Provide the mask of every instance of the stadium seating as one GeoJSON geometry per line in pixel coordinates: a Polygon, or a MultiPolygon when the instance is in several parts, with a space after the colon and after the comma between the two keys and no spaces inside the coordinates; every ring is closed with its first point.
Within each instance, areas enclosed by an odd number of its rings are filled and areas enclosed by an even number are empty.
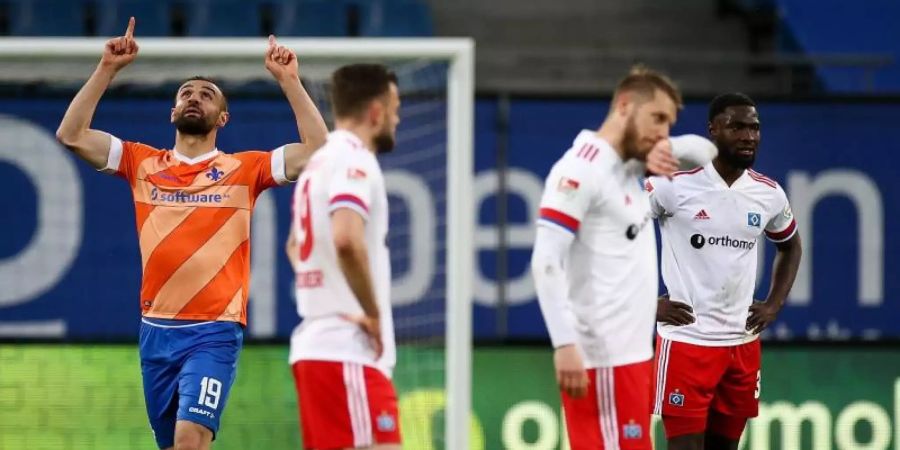
{"type": "Polygon", "coordinates": [[[10,20],[9,27],[9,34],[15,36],[82,36],[95,34],[89,21],[93,19],[92,8],[80,1],[42,0],[12,0],[8,3],[10,20]]]}
{"type": "Polygon", "coordinates": [[[308,36],[337,37],[350,35],[349,30],[349,17],[344,3],[340,1],[326,0],[306,0],[298,2],[289,0],[284,0],[270,3],[275,14],[274,31],[276,35],[295,36],[308,36]]]}
{"type": "Polygon", "coordinates": [[[424,0],[0,0],[0,35],[28,36],[112,36],[119,34],[130,16],[138,18],[138,36],[186,36],[241,37],[264,36],[270,33],[287,36],[317,36],[330,37],[353,36],[388,37],[413,36],[429,36],[433,34],[431,12],[424,0]]]}
{"type": "Polygon", "coordinates": [[[170,2],[159,0],[155,1],[137,0],[103,0],[97,3],[97,36],[114,36],[121,35],[130,16],[136,17],[136,35],[141,36],[167,36],[176,34],[173,28],[173,18],[176,12],[170,2]]]}
{"type": "MultiPolygon", "coordinates": [[[[872,0],[864,2],[848,2],[837,0],[823,0],[814,4],[797,0],[778,0],[783,31],[793,36],[801,50],[812,53],[827,54],[852,54],[864,49],[871,53],[900,57],[900,29],[896,25],[896,19],[900,13],[900,3],[892,0],[872,0]]],[[[836,66],[823,68],[819,71],[831,91],[842,92],[867,91],[873,92],[897,90],[900,86],[900,69],[895,66],[884,68],[873,66],[868,69],[878,69],[867,75],[862,68],[852,68],[836,66]]]]}
{"type": "Polygon", "coordinates": [[[419,1],[403,0],[396,0],[354,1],[350,0],[348,3],[359,8],[360,17],[359,28],[359,35],[363,36],[380,37],[429,36],[433,34],[433,30],[430,10],[427,5],[419,1]]]}
{"type": "Polygon", "coordinates": [[[186,23],[186,35],[191,36],[232,37],[250,37],[263,35],[261,24],[259,3],[254,1],[236,0],[192,0],[185,3],[186,23]]]}

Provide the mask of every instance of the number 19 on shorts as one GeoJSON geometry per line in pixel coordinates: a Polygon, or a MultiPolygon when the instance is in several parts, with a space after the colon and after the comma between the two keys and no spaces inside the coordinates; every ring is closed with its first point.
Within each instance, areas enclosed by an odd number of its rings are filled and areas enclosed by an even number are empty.
{"type": "Polygon", "coordinates": [[[222,383],[218,380],[211,377],[202,377],[200,393],[197,404],[206,406],[213,409],[217,409],[221,393],[222,383]]]}

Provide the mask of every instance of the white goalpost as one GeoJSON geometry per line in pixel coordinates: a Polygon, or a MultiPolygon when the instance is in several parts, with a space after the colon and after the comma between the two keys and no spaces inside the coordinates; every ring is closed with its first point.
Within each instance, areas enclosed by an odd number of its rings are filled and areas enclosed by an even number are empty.
{"type": "MultiPolygon", "coordinates": [[[[396,376],[411,380],[431,378],[442,381],[445,398],[443,436],[433,442],[447,450],[469,449],[472,359],[472,313],[474,253],[472,247],[476,208],[473,203],[474,41],[467,38],[392,39],[331,39],[279,38],[279,43],[297,52],[304,84],[322,108],[327,104],[327,79],[334,67],[355,62],[383,62],[396,70],[401,82],[401,121],[397,152],[387,157],[386,174],[391,194],[391,168],[396,169],[396,180],[403,180],[406,173],[420,176],[416,186],[427,186],[436,214],[426,222],[425,231],[412,206],[399,212],[411,223],[392,228],[392,262],[396,256],[403,279],[397,295],[411,297],[395,300],[398,346],[439,348],[429,368],[422,353],[407,360],[399,357],[396,376]],[[414,237],[435,236],[431,247],[415,245],[414,237]],[[431,273],[415,279],[424,259],[433,265],[431,273]],[[429,249],[430,255],[416,255],[429,249]]],[[[114,82],[152,86],[200,74],[237,82],[270,79],[263,66],[265,38],[183,38],[141,38],[139,24],[136,37],[141,50],[135,63],[121,72],[114,82]]],[[[36,77],[63,85],[83,84],[99,60],[106,39],[91,38],[0,39],[0,83],[28,83],[36,77]]],[[[253,304],[275,305],[275,289],[257,286],[266,282],[254,280],[251,296],[251,316],[256,313],[253,304]]],[[[265,281],[275,270],[254,261],[253,276],[265,281]]],[[[401,200],[410,194],[410,185],[394,186],[394,193],[401,200]]],[[[261,337],[274,335],[275,316],[264,332],[261,337]]],[[[260,202],[259,208],[276,208],[272,199],[260,202]]],[[[254,238],[254,252],[267,253],[254,238]]],[[[405,448],[431,448],[432,443],[412,445],[405,448]]],[[[276,235],[273,242],[279,246],[285,236],[276,235]]],[[[433,418],[414,418],[417,422],[428,423],[433,418]]],[[[258,317],[274,316],[274,305],[269,312],[258,317]]],[[[401,417],[416,411],[404,411],[401,401],[401,417]]]]}

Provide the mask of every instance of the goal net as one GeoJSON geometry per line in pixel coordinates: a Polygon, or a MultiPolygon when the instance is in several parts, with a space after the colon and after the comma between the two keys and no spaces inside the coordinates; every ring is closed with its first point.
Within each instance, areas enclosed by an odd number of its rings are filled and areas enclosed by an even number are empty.
{"type": "MultiPolygon", "coordinates": [[[[298,52],[302,80],[331,127],[327,80],[336,67],[354,62],[383,62],[398,75],[402,104],[395,151],[381,158],[390,202],[389,246],[393,273],[392,297],[398,356],[394,379],[399,392],[401,423],[406,449],[468,449],[471,354],[472,186],[473,46],[466,39],[407,39],[383,40],[283,39],[279,42],[298,52]]],[[[51,135],[66,105],[97,64],[104,40],[94,39],[0,39],[0,161],[33,181],[50,179],[49,186],[17,200],[36,213],[32,243],[0,257],[0,281],[7,293],[0,297],[0,339],[33,337],[95,342],[129,339],[127,329],[106,323],[136,313],[136,291],[115,292],[63,289],[66,278],[101,280],[120,274],[130,280],[140,271],[139,260],[123,258],[113,248],[90,244],[94,239],[136,249],[133,225],[113,235],[94,236],[95,215],[133,217],[131,202],[121,195],[97,207],[93,201],[107,185],[59,149],[36,138],[23,145],[23,129],[51,135]],[[32,320],[30,312],[51,301],[80,304],[80,314],[92,314],[100,325],[81,325],[75,311],[69,319],[32,320]],[[83,231],[53,236],[53,231],[74,227],[83,231]],[[60,185],[69,179],[77,189],[60,185]]],[[[140,372],[134,361],[127,361],[128,347],[0,344],[1,382],[24,385],[17,408],[0,408],[0,448],[126,448],[153,444],[140,399],[140,372]],[[57,364],[69,373],[64,376],[44,375],[29,383],[27,372],[57,364]],[[92,404],[89,412],[99,420],[83,420],[85,401],[92,404]],[[54,398],[75,392],[81,401],[54,398]]],[[[170,149],[173,132],[167,113],[179,82],[194,75],[210,76],[222,85],[230,106],[231,122],[219,135],[218,147],[226,151],[273,147],[297,139],[293,116],[263,64],[264,39],[137,39],[141,49],[136,61],[120,72],[98,109],[93,126],[123,138],[170,149]]],[[[216,448],[299,448],[297,416],[284,345],[297,321],[292,296],[293,278],[282,250],[290,217],[291,187],[266,191],[257,203],[252,226],[252,274],[247,341],[216,448]],[[253,346],[253,340],[280,343],[276,346],[253,346]]]]}

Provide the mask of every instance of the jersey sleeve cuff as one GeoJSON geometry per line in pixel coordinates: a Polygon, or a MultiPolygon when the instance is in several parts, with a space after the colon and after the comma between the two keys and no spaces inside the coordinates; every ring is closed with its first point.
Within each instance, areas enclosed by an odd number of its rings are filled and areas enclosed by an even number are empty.
{"type": "Polygon", "coordinates": [[[123,144],[120,139],[110,134],[110,146],[106,165],[98,170],[98,171],[109,174],[114,174],[118,172],[123,152],[123,144]]]}
{"type": "Polygon", "coordinates": [[[556,349],[569,345],[574,345],[576,342],[576,337],[574,331],[568,330],[563,331],[561,330],[556,330],[556,332],[551,332],[550,335],[552,347],[556,349]]]}
{"type": "Polygon", "coordinates": [[[288,179],[286,175],[284,151],[284,146],[280,146],[271,152],[271,172],[273,178],[278,185],[283,185],[297,181],[288,179]]]}
{"type": "Polygon", "coordinates": [[[339,194],[332,197],[329,203],[329,212],[333,212],[339,209],[344,208],[350,209],[358,213],[366,220],[368,220],[369,214],[368,206],[366,204],[363,200],[356,196],[351,194],[339,194]]]}
{"type": "Polygon", "coordinates": [[[777,232],[773,232],[766,230],[766,235],[769,240],[773,242],[778,243],[784,242],[790,239],[795,234],[797,230],[796,221],[792,219],[790,223],[784,230],[777,232]]]}

